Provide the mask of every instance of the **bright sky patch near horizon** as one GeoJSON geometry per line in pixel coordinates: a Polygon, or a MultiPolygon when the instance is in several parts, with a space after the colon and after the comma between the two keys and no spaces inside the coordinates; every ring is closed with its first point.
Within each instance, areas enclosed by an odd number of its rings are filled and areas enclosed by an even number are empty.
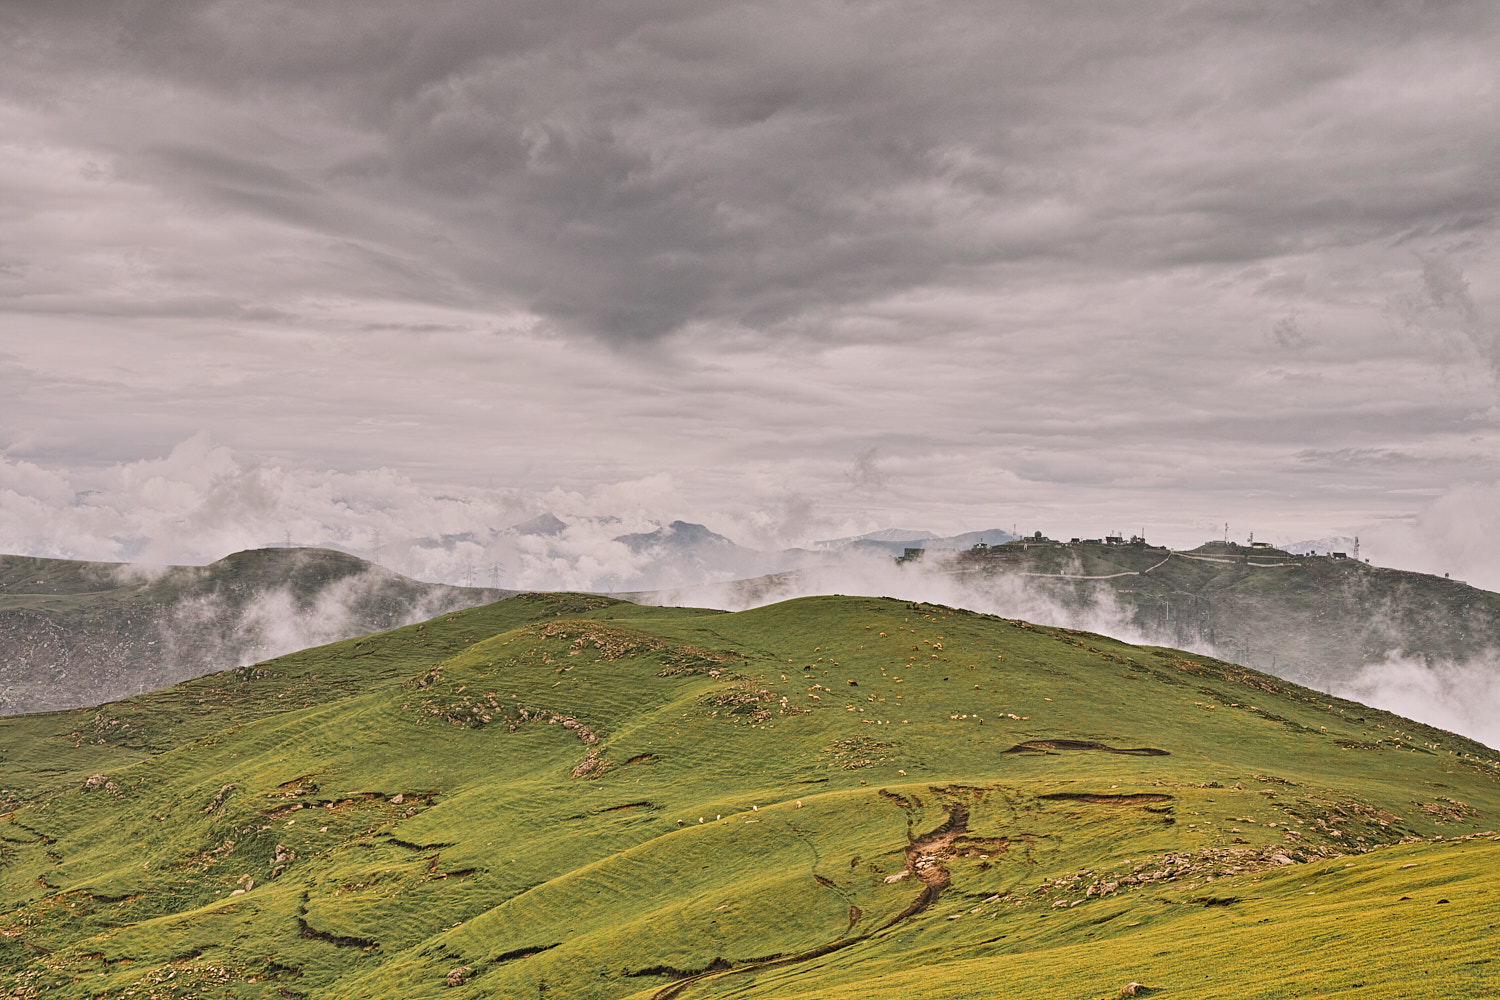
{"type": "Polygon", "coordinates": [[[1221,535],[1286,541],[1358,533],[1373,559],[1500,588],[1500,200],[1500,10],[1494,3],[806,3],[341,2],[137,0],[106,5],[9,2],[0,15],[0,550],[41,555],[196,562],[284,538],[343,547],[431,577],[456,577],[459,562],[416,564],[391,555],[418,537],[470,536],[482,562],[485,533],[546,511],[630,530],[682,517],[764,549],[895,525],[949,532],[1014,525],[1063,537],[1121,531],[1184,547],[1221,535]]]}

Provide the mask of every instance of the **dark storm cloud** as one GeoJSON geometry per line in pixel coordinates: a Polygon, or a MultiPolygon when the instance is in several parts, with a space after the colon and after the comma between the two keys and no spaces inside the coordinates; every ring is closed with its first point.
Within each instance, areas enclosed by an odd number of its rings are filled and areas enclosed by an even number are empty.
{"type": "Polygon", "coordinates": [[[8,17],[23,90],[76,106],[76,87],[164,87],[169,95],[135,142],[111,140],[122,171],[199,205],[380,247],[393,259],[420,258],[452,280],[455,296],[530,309],[562,327],[612,338],[653,338],[693,324],[806,331],[845,311],[918,287],[1012,280],[1033,267],[1122,270],[1238,263],[1492,223],[1500,133],[1474,125],[1494,112],[1494,93],[1452,71],[1496,25],[1490,4],[944,4],[432,3],[140,2],[96,8],[54,4],[12,5],[8,17]],[[411,225],[372,223],[383,204],[413,213],[411,225]],[[222,104],[237,129],[209,126],[203,117],[222,104]],[[1447,73],[1434,93],[1419,77],[1447,73]]]}

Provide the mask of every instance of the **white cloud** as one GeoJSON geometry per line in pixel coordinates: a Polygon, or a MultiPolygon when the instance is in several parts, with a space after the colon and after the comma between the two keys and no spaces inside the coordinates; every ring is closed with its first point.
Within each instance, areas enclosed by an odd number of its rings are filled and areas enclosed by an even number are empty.
{"type": "Polygon", "coordinates": [[[1362,538],[1363,550],[1379,562],[1459,579],[1488,590],[1500,591],[1500,482],[1461,484],[1443,492],[1412,517],[1376,526],[1362,538]]]}
{"type": "Polygon", "coordinates": [[[1382,663],[1368,665],[1350,682],[1337,688],[1333,693],[1443,729],[1467,736],[1493,748],[1500,748],[1500,660],[1493,652],[1487,656],[1463,663],[1445,662],[1427,663],[1391,654],[1382,663]]]}

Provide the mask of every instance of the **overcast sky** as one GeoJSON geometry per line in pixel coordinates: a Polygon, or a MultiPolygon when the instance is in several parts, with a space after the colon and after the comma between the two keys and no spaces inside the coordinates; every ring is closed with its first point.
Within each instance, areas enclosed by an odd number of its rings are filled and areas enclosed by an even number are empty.
{"type": "Polygon", "coordinates": [[[1286,540],[1359,533],[1375,561],[1445,572],[1500,589],[1500,128],[1500,5],[1474,2],[710,2],[138,0],[85,4],[11,0],[0,6],[0,550],[38,554],[199,562],[292,534],[365,552],[416,536],[497,528],[539,513],[703,522],[747,545],[771,547],[896,525],[946,532],[1010,525],[1064,537],[1122,530],[1183,546],[1221,535],[1286,540]]]}

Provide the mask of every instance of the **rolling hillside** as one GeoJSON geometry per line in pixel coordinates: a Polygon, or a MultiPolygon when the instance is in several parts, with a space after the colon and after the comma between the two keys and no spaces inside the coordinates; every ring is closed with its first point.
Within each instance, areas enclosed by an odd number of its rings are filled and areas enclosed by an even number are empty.
{"type": "Polygon", "coordinates": [[[492,601],[513,592],[452,587],[415,581],[344,553],[324,549],[274,548],[240,552],[204,567],[147,567],[0,555],[0,715],[97,704],[293,650],[417,621],[451,610],[492,601]]]}
{"type": "Polygon", "coordinates": [[[846,596],[799,600],[733,614],[640,606],[584,595],[525,595],[405,628],[324,646],[92,710],[0,719],[0,989],[5,997],[411,997],[784,998],[1478,996],[1500,989],[1493,946],[1500,877],[1500,754],[1473,742],[1208,658],[927,605],[846,596]]]}

